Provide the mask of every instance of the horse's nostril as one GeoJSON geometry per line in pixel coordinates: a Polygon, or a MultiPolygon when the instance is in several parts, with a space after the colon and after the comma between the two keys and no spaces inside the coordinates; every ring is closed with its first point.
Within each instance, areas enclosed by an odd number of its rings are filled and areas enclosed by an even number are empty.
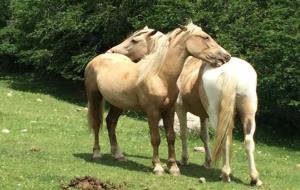
{"type": "Polygon", "coordinates": [[[225,57],[226,62],[227,62],[231,59],[231,55],[230,54],[226,54],[225,57]]]}

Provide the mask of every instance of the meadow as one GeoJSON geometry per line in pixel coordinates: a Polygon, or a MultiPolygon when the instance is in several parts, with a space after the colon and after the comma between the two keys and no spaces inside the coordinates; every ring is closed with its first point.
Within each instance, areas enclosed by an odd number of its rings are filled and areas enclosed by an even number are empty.
{"type": "MultiPolygon", "coordinates": [[[[182,190],[211,189],[256,189],[249,186],[248,163],[240,134],[233,141],[231,162],[232,172],[231,183],[225,184],[218,179],[220,169],[206,169],[201,166],[204,159],[204,153],[193,152],[193,147],[203,145],[199,138],[192,134],[189,140],[190,162],[189,166],[180,166],[181,175],[176,177],[168,174],[161,176],[155,176],[152,172],[152,148],[150,142],[149,130],[146,121],[131,114],[126,114],[120,118],[117,130],[118,141],[128,160],[127,162],[118,162],[111,157],[108,137],[105,124],[101,133],[101,150],[104,155],[101,160],[95,161],[91,159],[92,155],[93,137],[87,126],[86,113],[86,101],[83,94],[83,84],[50,77],[40,77],[30,73],[12,74],[0,72],[0,189],[9,190],[61,189],[61,184],[67,184],[75,176],[91,176],[119,185],[124,189],[145,189],[154,190],[163,189],[182,190]],[[206,184],[198,181],[198,177],[206,177],[206,184]]],[[[300,168],[296,165],[300,163],[300,144],[299,139],[275,139],[273,134],[265,134],[259,131],[264,127],[261,123],[257,126],[256,145],[256,164],[264,185],[258,189],[300,189],[300,168]]],[[[167,153],[167,145],[163,130],[161,130],[162,141],[160,147],[160,153],[161,161],[166,163],[167,153]]],[[[180,159],[180,138],[176,136],[176,149],[177,159],[180,159]]]]}

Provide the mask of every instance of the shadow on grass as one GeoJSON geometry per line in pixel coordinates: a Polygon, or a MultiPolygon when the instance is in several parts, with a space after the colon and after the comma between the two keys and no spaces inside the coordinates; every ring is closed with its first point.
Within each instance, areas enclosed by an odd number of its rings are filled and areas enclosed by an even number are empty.
{"type": "MultiPolygon", "coordinates": [[[[178,164],[178,166],[180,169],[181,175],[183,175],[189,177],[196,178],[205,177],[207,182],[221,182],[219,178],[221,171],[220,169],[213,169],[215,168],[207,169],[200,165],[193,163],[189,163],[189,165],[185,165],[185,166],[178,164]]],[[[124,155],[128,158],[132,157],[135,158],[147,159],[151,160],[152,158],[147,156],[137,155],[126,154],[124,155]]],[[[248,185],[238,178],[231,175],[230,177],[233,182],[240,184],[248,185]]],[[[164,163],[168,163],[166,159],[162,159],[160,160],[164,163]]]]}
{"type": "MultiPolygon", "coordinates": [[[[87,101],[84,84],[84,81],[75,81],[69,80],[56,76],[38,76],[32,73],[18,74],[14,74],[6,72],[0,72],[0,80],[4,81],[4,80],[8,82],[10,88],[18,91],[22,91],[26,92],[46,94],[51,96],[59,100],[65,101],[76,105],[84,107],[87,105],[87,101]]],[[[145,114],[137,112],[126,111],[122,114],[134,119],[141,120],[145,121],[146,119],[145,114]]],[[[109,111],[109,105],[107,102],[104,110],[109,111]]]]}
{"type": "Polygon", "coordinates": [[[115,167],[117,167],[132,171],[145,172],[151,172],[152,170],[152,168],[128,159],[127,162],[122,162],[118,161],[115,159],[109,154],[103,154],[101,159],[94,160],[92,157],[92,154],[86,153],[76,153],[72,156],[85,160],[87,162],[100,164],[115,167]]]}
{"type": "MultiPolygon", "coordinates": [[[[102,158],[100,160],[96,160],[92,159],[92,154],[84,153],[77,153],[72,155],[76,157],[85,160],[86,162],[95,163],[108,166],[117,167],[128,170],[133,171],[142,172],[146,173],[151,172],[153,168],[136,162],[130,159],[131,158],[147,159],[150,163],[152,158],[147,156],[137,155],[125,154],[126,158],[127,158],[127,162],[120,162],[116,160],[109,154],[104,154],[102,158]]],[[[178,165],[180,169],[181,173],[181,175],[194,178],[205,177],[207,182],[217,182],[221,183],[223,182],[219,180],[219,176],[221,172],[221,170],[217,169],[207,169],[202,166],[198,165],[199,164],[190,163],[189,165],[185,166],[178,165]]],[[[238,178],[231,175],[231,180],[236,183],[239,184],[248,185],[238,178]]],[[[161,159],[162,163],[167,163],[167,159],[161,159]]]]}
{"type": "Polygon", "coordinates": [[[86,101],[84,89],[84,85],[83,81],[73,81],[69,80],[56,76],[38,76],[32,73],[18,74],[4,73],[0,72],[0,80],[6,80],[10,88],[18,91],[22,91],[26,92],[46,94],[55,97],[56,99],[72,103],[81,106],[86,106],[86,101]]]}

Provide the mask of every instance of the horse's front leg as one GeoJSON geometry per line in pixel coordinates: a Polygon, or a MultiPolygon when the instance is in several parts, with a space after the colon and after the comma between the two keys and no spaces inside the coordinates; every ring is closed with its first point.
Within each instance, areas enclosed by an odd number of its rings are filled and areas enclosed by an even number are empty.
{"type": "Polygon", "coordinates": [[[106,118],[107,127],[110,141],[111,148],[111,152],[114,158],[120,161],[126,161],[125,157],[119,147],[118,144],[115,131],[117,126],[117,124],[119,117],[122,114],[123,110],[112,105],[110,105],[110,109],[108,114],[106,118]]]}
{"type": "Polygon", "coordinates": [[[154,167],[153,172],[157,175],[162,175],[164,174],[164,170],[161,164],[159,157],[159,153],[160,137],[159,131],[158,124],[160,117],[160,115],[158,111],[148,111],[147,114],[148,121],[150,132],[151,139],[151,143],[153,148],[153,155],[152,162],[154,167]]]}
{"type": "Polygon", "coordinates": [[[162,116],[167,139],[168,147],[168,166],[170,174],[175,175],[180,175],[180,171],[177,165],[176,161],[174,143],[175,145],[175,134],[173,126],[174,126],[174,122],[175,106],[173,106],[164,112],[163,112],[162,116]]]}

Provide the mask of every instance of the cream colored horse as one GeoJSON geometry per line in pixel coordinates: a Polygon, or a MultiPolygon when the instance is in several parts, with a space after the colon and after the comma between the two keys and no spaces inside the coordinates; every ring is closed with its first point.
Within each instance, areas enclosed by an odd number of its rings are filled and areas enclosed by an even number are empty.
{"type": "MultiPolygon", "coordinates": [[[[220,137],[224,136],[227,129],[229,136],[225,138],[231,138],[233,123],[233,116],[237,110],[242,121],[245,135],[245,143],[246,151],[248,156],[251,181],[251,185],[255,185],[259,186],[263,183],[259,179],[254,160],[254,144],[253,137],[255,130],[255,115],[257,107],[256,84],[256,72],[248,62],[238,58],[232,58],[228,63],[221,67],[215,69],[199,60],[194,58],[188,58],[185,63],[183,70],[178,81],[180,92],[176,105],[176,111],[181,123],[182,155],[181,164],[188,164],[187,133],[186,113],[190,112],[201,117],[201,132],[200,136],[205,145],[206,153],[204,167],[211,167],[211,155],[208,143],[209,138],[206,120],[209,118],[212,127],[218,128],[217,135],[218,133],[219,145],[215,157],[219,156],[222,140],[220,142],[220,137]]],[[[230,181],[229,174],[230,174],[229,159],[229,144],[223,145],[224,151],[224,164],[221,177],[225,181],[230,181]]],[[[111,48],[116,52],[125,52],[129,49],[121,44],[115,48],[111,48]]],[[[142,46],[148,46],[145,42],[142,46]]],[[[145,51],[140,53],[141,56],[145,51]]]]}
{"type": "Polygon", "coordinates": [[[230,146],[232,139],[232,130],[234,126],[234,117],[237,111],[243,124],[245,139],[245,146],[249,162],[251,185],[261,186],[262,182],[259,178],[254,159],[254,142],[253,137],[255,130],[255,115],[257,108],[256,84],[257,78],[256,73],[252,66],[247,62],[241,59],[233,57],[229,62],[222,66],[217,68],[213,68],[208,64],[203,63],[202,61],[194,58],[188,58],[178,81],[178,85],[180,90],[176,105],[176,112],[180,122],[182,145],[182,158],[181,163],[188,164],[187,135],[186,116],[187,112],[193,113],[201,118],[201,131],[200,136],[204,144],[206,155],[204,165],[206,167],[211,167],[211,161],[215,165],[222,153],[223,155],[223,165],[221,177],[225,182],[230,182],[229,176],[231,171],[229,163],[230,146]],[[209,139],[207,126],[205,121],[208,119],[211,126],[216,129],[216,140],[212,158],[208,144],[209,139]]]}
{"type": "MultiPolygon", "coordinates": [[[[99,55],[89,62],[85,70],[85,83],[89,103],[88,107],[89,125],[96,131],[102,120],[103,107],[103,98],[111,104],[123,110],[135,110],[145,112],[147,116],[151,135],[151,143],[153,147],[153,157],[154,173],[161,175],[164,171],[159,160],[158,149],[160,141],[158,126],[158,122],[161,117],[163,118],[168,144],[168,166],[170,174],[177,175],[180,173],[176,163],[174,145],[175,137],[173,127],[175,104],[178,93],[178,89],[176,83],[186,58],[191,55],[215,65],[223,64],[230,59],[230,55],[199,27],[193,24],[189,24],[181,29],[176,29],[166,36],[156,44],[152,53],[136,64],[127,57],[120,54],[116,54],[108,53],[99,55]]],[[[93,151],[99,153],[100,147],[95,146],[93,151]]]]}

